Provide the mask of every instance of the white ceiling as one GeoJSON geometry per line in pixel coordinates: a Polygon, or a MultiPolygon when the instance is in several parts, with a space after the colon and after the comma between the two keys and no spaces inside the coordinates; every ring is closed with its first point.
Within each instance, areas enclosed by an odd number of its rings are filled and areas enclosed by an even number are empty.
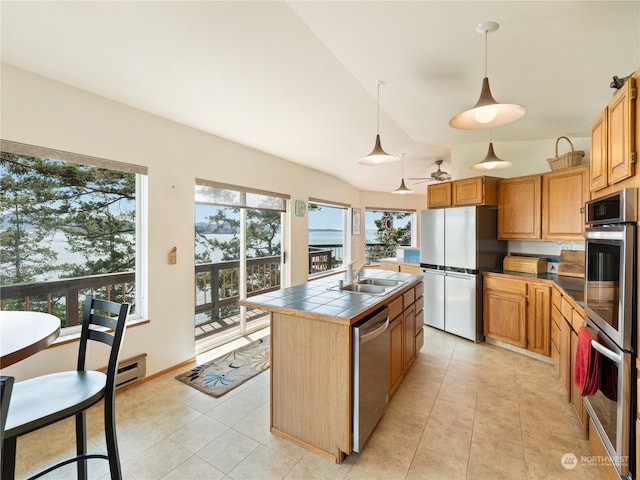
{"type": "Polygon", "coordinates": [[[445,159],[444,170],[448,170],[452,144],[489,141],[490,131],[455,130],[448,126],[449,118],[476,103],[484,73],[484,36],[475,32],[476,24],[489,20],[500,23],[499,31],[488,36],[488,74],[495,99],[524,105],[528,110],[523,120],[493,129],[493,141],[553,139],[561,135],[588,137],[590,123],[611,97],[610,81],[613,75],[625,76],[640,66],[640,1],[496,1],[407,1],[346,2],[144,1],[1,1],[1,61],[163,117],[332,174],[363,190],[389,191],[399,186],[401,163],[378,167],[361,166],[355,160],[372,150],[376,131],[376,80],[386,81],[380,90],[380,132],[384,149],[397,156],[406,153],[404,177],[428,176],[437,157],[445,159]]]}

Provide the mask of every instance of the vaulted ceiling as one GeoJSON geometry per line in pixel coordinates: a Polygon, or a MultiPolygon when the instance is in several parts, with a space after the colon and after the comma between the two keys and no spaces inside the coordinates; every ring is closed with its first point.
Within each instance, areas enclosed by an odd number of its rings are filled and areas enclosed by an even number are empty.
{"type": "Polygon", "coordinates": [[[376,80],[385,81],[380,90],[380,132],[384,149],[395,155],[405,154],[405,177],[428,176],[438,158],[445,159],[444,170],[449,164],[452,144],[489,141],[489,130],[457,130],[448,126],[449,118],[477,102],[484,73],[484,36],[475,32],[476,24],[489,20],[501,24],[497,32],[488,35],[488,74],[495,99],[525,105],[528,113],[519,121],[492,130],[494,142],[554,139],[561,135],[588,137],[590,123],[613,95],[609,85],[613,75],[625,76],[640,66],[640,2],[632,1],[467,1],[377,1],[373,2],[311,1],[269,2],[213,1],[1,1],[1,61],[175,121],[332,174],[364,190],[389,191],[397,187],[401,173],[400,163],[377,167],[360,166],[355,160],[371,151],[376,133],[376,80]]]}

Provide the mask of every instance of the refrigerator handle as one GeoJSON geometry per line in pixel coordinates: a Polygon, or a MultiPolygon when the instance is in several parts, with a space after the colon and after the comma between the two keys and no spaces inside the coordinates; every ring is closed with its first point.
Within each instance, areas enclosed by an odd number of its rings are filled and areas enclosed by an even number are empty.
{"type": "Polygon", "coordinates": [[[476,277],[478,275],[473,274],[469,274],[450,272],[446,272],[446,276],[457,278],[466,279],[472,279],[476,277]]]}

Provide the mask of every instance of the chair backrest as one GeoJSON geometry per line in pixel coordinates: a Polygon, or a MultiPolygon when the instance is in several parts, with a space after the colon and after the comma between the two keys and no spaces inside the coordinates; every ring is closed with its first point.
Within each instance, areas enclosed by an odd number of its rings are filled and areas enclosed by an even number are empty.
{"type": "Polygon", "coordinates": [[[95,341],[103,343],[111,347],[107,368],[107,392],[113,393],[114,390],[120,352],[126,325],[126,320],[130,307],[128,303],[121,304],[114,302],[95,298],[91,295],[87,295],[85,301],[77,367],[78,371],[85,370],[86,353],[88,341],[95,341]]]}
{"type": "Polygon", "coordinates": [[[6,420],[9,408],[10,398],[13,387],[14,381],[14,377],[8,376],[0,376],[0,448],[2,447],[4,436],[6,420]]]}

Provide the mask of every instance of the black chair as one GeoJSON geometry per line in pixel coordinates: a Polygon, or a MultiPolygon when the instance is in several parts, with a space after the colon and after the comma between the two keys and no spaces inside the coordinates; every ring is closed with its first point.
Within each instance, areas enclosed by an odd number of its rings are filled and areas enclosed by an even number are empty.
{"type": "Polygon", "coordinates": [[[72,416],[76,418],[76,456],[62,461],[43,470],[29,478],[38,478],[58,468],[76,462],[78,480],[87,480],[87,459],[101,458],[109,461],[111,480],[120,480],[122,476],[116,436],[115,407],[115,386],[119,357],[129,305],[96,299],[88,295],[85,302],[77,366],[77,370],[46,375],[15,383],[6,421],[5,439],[2,448],[2,464],[1,479],[12,480],[15,475],[16,441],[18,437],[72,416]],[[104,398],[104,419],[107,453],[87,453],[86,442],[85,411],[104,398]],[[111,347],[106,373],[84,370],[88,340],[104,343],[111,347]]]}
{"type": "Polygon", "coordinates": [[[14,382],[14,377],[6,376],[0,376],[0,447],[2,446],[4,439],[5,426],[7,414],[8,412],[10,399],[14,382]]]}

